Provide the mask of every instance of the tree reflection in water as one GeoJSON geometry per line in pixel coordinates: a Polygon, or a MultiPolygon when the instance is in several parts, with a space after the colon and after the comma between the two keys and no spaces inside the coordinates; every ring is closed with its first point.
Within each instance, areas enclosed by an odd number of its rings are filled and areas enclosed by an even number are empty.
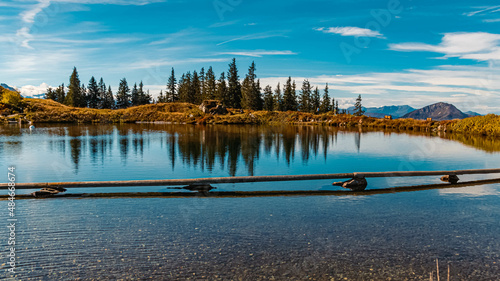
{"type": "MultiPolygon", "coordinates": [[[[145,152],[157,146],[167,154],[165,161],[169,162],[173,171],[178,161],[186,166],[199,168],[203,171],[212,171],[217,164],[231,176],[237,175],[239,164],[243,163],[249,175],[254,175],[255,166],[261,154],[278,159],[283,159],[288,166],[298,154],[304,164],[321,152],[326,160],[331,147],[337,142],[338,134],[345,132],[337,128],[325,126],[294,126],[290,125],[274,126],[226,125],[205,126],[201,125],[147,124],[121,124],[117,125],[37,125],[38,133],[44,135],[48,144],[48,149],[64,156],[68,150],[76,173],[83,157],[88,155],[91,164],[103,163],[115,153],[119,154],[122,165],[127,165],[127,159],[133,155],[142,159],[145,152]]],[[[17,139],[28,133],[27,129],[16,126],[0,126],[0,155],[8,151],[22,151],[23,142],[17,139]]],[[[477,136],[467,136],[452,134],[440,134],[439,137],[456,141],[490,152],[500,152],[500,140],[496,138],[477,136]]],[[[359,128],[350,129],[355,135],[354,140],[357,151],[361,151],[361,138],[367,130],[359,128]]],[[[423,135],[432,135],[427,133],[384,131],[385,134],[404,133],[423,135]]]]}

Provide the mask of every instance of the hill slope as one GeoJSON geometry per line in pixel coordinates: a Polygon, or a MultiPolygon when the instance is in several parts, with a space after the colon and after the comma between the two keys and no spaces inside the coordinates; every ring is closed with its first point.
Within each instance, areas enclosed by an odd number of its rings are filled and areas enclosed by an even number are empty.
{"type": "Polygon", "coordinates": [[[404,115],[402,118],[424,119],[431,118],[438,121],[446,120],[459,119],[464,119],[470,116],[466,114],[457,109],[454,105],[446,103],[441,102],[439,103],[433,104],[414,111],[404,115]]]}

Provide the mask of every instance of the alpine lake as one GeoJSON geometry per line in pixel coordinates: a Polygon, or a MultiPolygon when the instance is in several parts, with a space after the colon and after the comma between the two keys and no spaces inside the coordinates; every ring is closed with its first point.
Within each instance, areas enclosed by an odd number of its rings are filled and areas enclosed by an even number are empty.
{"type": "MultiPolygon", "coordinates": [[[[245,191],[310,191],[310,194],[293,195],[220,197],[200,194],[195,196],[112,196],[112,193],[187,192],[167,186],[69,188],[64,194],[110,193],[100,198],[77,196],[70,198],[15,199],[15,230],[16,274],[9,272],[9,220],[8,200],[0,200],[0,242],[2,246],[0,279],[23,280],[385,280],[428,280],[437,277],[436,258],[439,262],[440,278],[445,281],[449,270],[451,280],[498,280],[500,273],[500,182],[449,187],[436,176],[412,177],[368,178],[368,190],[441,183],[439,187],[419,190],[356,194],[332,184],[333,180],[325,180],[216,184],[216,192],[245,191]],[[321,194],[325,190],[342,191],[332,195],[321,194]]],[[[0,168],[3,184],[8,181],[8,167],[15,167],[15,183],[177,179],[241,176],[294,175],[364,172],[453,170],[500,168],[500,139],[477,136],[387,131],[346,130],[325,126],[181,125],[165,124],[71,125],[36,124],[35,130],[16,124],[0,126],[0,168]]],[[[460,176],[460,183],[499,178],[498,174],[460,176]]],[[[37,191],[33,189],[16,189],[16,196],[37,191]]]]}

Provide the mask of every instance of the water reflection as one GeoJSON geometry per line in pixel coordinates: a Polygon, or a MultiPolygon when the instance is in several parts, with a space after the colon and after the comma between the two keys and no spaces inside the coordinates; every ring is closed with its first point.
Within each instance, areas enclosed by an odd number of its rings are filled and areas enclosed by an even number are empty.
{"type": "MultiPolygon", "coordinates": [[[[361,139],[366,137],[364,151],[385,146],[380,139],[376,140],[365,136],[370,132],[357,127],[349,131],[341,131],[336,128],[324,126],[211,126],[156,124],[121,124],[119,125],[39,125],[32,135],[28,134],[29,130],[15,126],[0,126],[0,156],[11,156],[24,154],[23,147],[29,145],[40,149],[40,143],[46,143],[49,151],[65,159],[67,153],[76,175],[85,157],[92,166],[103,165],[118,155],[122,166],[127,166],[127,161],[133,157],[136,166],[149,160],[144,158],[144,153],[156,153],[160,160],[150,165],[170,166],[173,172],[179,163],[183,168],[190,167],[210,172],[216,169],[227,172],[230,176],[236,175],[243,164],[247,175],[254,175],[257,161],[264,156],[269,159],[281,160],[289,167],[298,156],[304,166],[319,155],[325,160],[337,153],[345,153],[347,140],[351,149],[359,154],[362,150],[361,139]],[[340,136],[343,140],[342,147],[334,151],[340,136]]],[[[490,152],[500,151],[500,140],[493,138],[444,134],[440,138],[458,141],[467,145],[490,152]]],[[[397,131],[383,131],[380,135],[387,139],[397,131]]]]}

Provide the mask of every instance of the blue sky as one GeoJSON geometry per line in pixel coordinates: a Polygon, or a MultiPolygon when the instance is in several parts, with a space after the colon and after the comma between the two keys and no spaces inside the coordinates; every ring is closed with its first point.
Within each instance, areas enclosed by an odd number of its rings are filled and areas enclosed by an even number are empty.
{"type": "Polygon", "coordinates": [[[462,110],[471,110],[483,113],[500,113],[500,4],[495,1],[412,1],[408,0],[326,1],[195,0],[191,1],[175,0],[70,0],[10,1],[0,1],[0,82],[18,87],[25,95],[40,93],[47,87],[67,83],[73,67],[77,66],[82,82],[87,83],[91,76],[101,77],[116,90],[119,79],[126,77],[129,83],[142,81],[154,95],[164,88],[172,66],[178,74],[212,65],[217,74],[227,70],[228,63],[235,56],[242,77],[251,62],[255,60],[261,84],[274,86],[291,75],[299,85],[306,78],[322,89],[328,81],[332,95],[344,106],[352,105],[356,96],[361,93],[365,106],[400,105],[406,104],[418,107],[441,101],[453,103],[462,110]]]}

